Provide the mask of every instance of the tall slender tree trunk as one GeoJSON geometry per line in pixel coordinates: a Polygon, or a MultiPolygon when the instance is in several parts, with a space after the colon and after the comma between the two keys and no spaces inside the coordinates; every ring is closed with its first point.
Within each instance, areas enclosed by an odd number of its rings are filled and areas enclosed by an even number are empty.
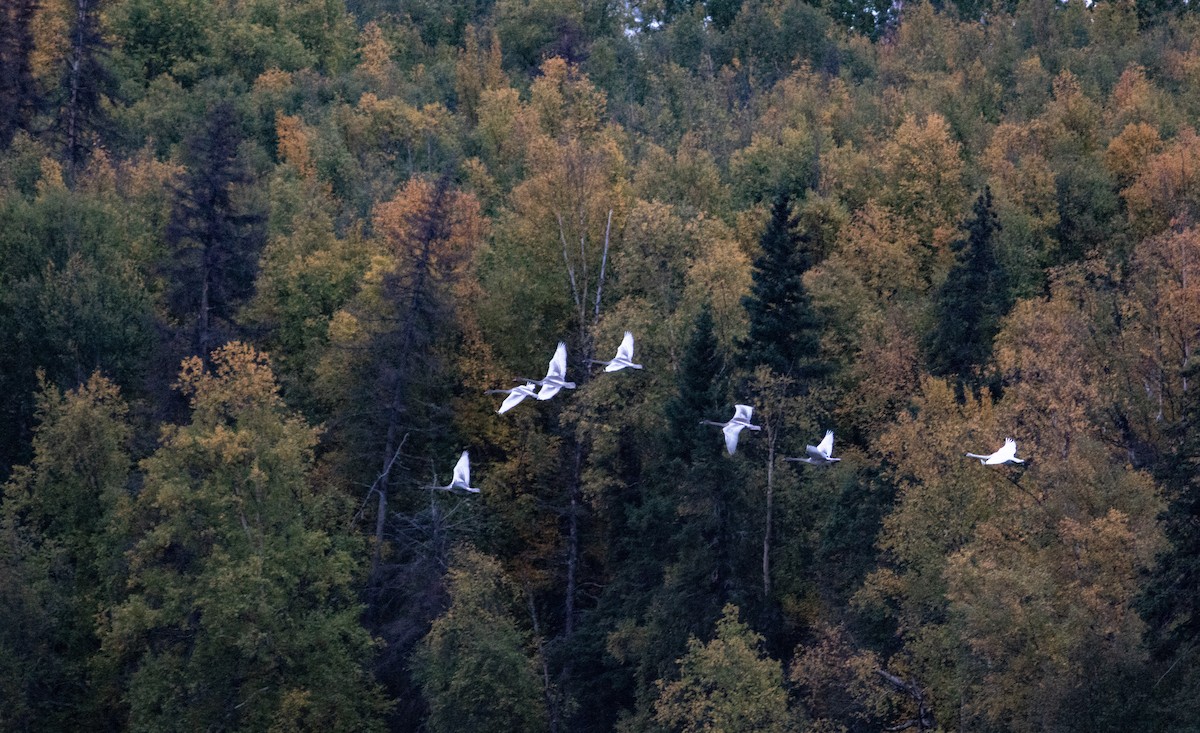
{"type": "Polygon", "coordinates": [[[577,574],[580,542],[579,531],[580,486],[582,470],[583,448],[579,442],[575,444],[572,478],[569,493],[568,518],[568,536],[567,569],[564,632],[568,638],[573,634],[577,585],[577,574]]]}
{"type": "Polygon", "coordinates": [[[527,583],[524,588],[532,624],[543,685],[543,697],[550,726],[550,733],[559,733],[559,707],[556,701],[550,680],[550,672],[545,652],[541,627],[532,590],[527,583]]]}
{"type": "Polygon", "coordinates": [[[76,24],[72,38],[71,56],[68,62],[68,73],[69,99],[66,111],[66,149],[70,171],[73,176],[80,162],[82,144],[81,139],[82,132],[80,102],[79,98],[81,85],[83,81],[81,70],[83,61],[85,33],[87,28],[89,0],[76,0],[76,24]]]}
{"type": "Polygon", "coordinates": [[[387,490],[398,428],[399,416],[403,406],[401,387],[403,380],[397,378],[389,408],[388,425],[386,431],[382,467],[375,488],[378,494],[376,522],[374,532],[374,544],[370,576],[372,583],[377,579],[381,561],[388,502],[387,490]]]}
{"type": "Polygon", "coordinates": [[[773,518],[773,482],[775,450],[775,439],[772,431],[768,441],[768,454],[766,504],[766,513],[763,544],[762,563],[764,599],[768,598],[771,592],[770,569],[770,552],[773,518]]]}
{"type": "MultiPolygon", "coordinates": [[[[589,318],[588,308],[589,302],[586,262],[587,247],[585,236],[580,237],[580,261],[581,277],[577,280],[575,269],[571,266],[562,218],[558,218],[560,238],[564,248],[563,254],[573,298],[578,312],[581,354],[579,363],[584,366],[578,381],[579,388],[588,381],[587,365],[594,356],[594,343],[591,330],[599,322],[608,255],[611,239],[612,209],[607,214],[600,267],[594,297],[594,306],[589,318]]],[[[568,486],[566,584],[564,635],[569,638],[573,633],[576,609],[577,579],[581,540],[580,535],[580,513],[582,509],[581,490],[584,446],[576,439],[571,478],[568,486]]],[[[581,212],[580,218],[582,230],[584,216],[581,212]]]]}
{"type": "MultiPolygon", "coordinates": [[[[207,365],[210,357],[209,313],[210,309],[210,271],[209,267],[203,267],[201,279],[201,290],[199,308],[197,316],[197,349],[203,363],[207,365]]],[[[207,252],[203,255],[207,258],[207,252]]]]}

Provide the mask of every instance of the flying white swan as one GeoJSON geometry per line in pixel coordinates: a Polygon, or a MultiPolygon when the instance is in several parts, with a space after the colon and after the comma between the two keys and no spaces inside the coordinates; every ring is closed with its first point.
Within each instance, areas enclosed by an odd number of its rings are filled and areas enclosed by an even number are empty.
{"type": "Polygon", "coordinates": [[[548,370],[545,378],[538,380],[522,377],[516,380],[542,386],[536,396],[538,400],[547,400],[551,398],[564,388],[575,389],[576,385],[572,382],[565,381],[566,367],[566,346],[564,342],[559,342],[554,356],[549,363],[548,370]]]}
{"type": "Polygon", "coordinates": [[[1016,453],[1017,447],[1014,438],[1006,438],[1003,446],[991,455],[982,455],[971,453],[966,453],[965,456],[980,459],[981,464],[986,465],[1003,465],[1024,464],[1024,460],[1016,458],[1016,453]]]}
{"type": "Polygon", "coordinates": [[[479,493],[480,489],[470,487],[470,472],[468,452],[464,450],[461,455],[454,469],[452,481],[447,486],[428,486],[427,488],[443,490],[449,490],[460,489],[472,493],[479,493]]]}
{"type": "Polygon", "coordinates": [[[503,393],[509,395],[504,400],[497,412],[502,414],[513,408],[527,397],[535,396],[536,392],[536,385],[531,382],[524,385],[516,387],[512,389],[500,389],[486,390],[484,394],[492,394],[503,393]]]}
{"type": "Polygon", "coordinates": [[[589,360],[590,363],[606,365],[604,372],[614,372],[627,367],[638,369],[643,369],[642,365],[633,363],[633,354],[634,340],[631,332],[626,331],[623,340],[618,348],[617,353],[613,360],[609,361],[589,360]]]}
{"type": "Polygon", "coordinates": [[[807,463],[811,465],[827,465],[842,460],[839,458],[834,458],[831,456],[833,448],[834,434],[832,430],[827,430],[823,439],[818,446],[806,445],[807,457],[790,457],[783,459],[787,461],[800,462],[807,463]]]}
{"type": "Polygon", "coordinates": [[[735,408],[735,415],[728,423],[720,423],[708,420],[702,420],[700,424],[706,424],[720,426],[724,434],[727,450],[731,456],[735,453],[738,442],[739,434],[744,427],[756,431],[762,427],[750,424],[753,408],[750,406],[738,404],[735,408]]]}

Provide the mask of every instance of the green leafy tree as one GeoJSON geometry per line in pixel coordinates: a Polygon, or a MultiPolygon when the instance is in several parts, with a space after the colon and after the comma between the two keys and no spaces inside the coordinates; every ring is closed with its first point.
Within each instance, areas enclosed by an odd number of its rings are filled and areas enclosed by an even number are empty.
{"type": "MultiPolygon", "coordinates": [[[[967,193],[964,186],[965,165],[962,159],[962,146],[954,137],[947,119],[941,113],[931,113],[921,122],[913,115],[907,116],[881,151],[881,166],[884,184],[878,197],[890,210],[904,218],[917,234],[928,255],[936,253],[936,243],[946,241],[942,237],[951,232],[961,215],[967,193]]],[[[901,34],[915,49],[931,45],[930,51],[941,49],[923,36],[937,28],[939,20],[927,5],[919,4],[912,8],[913,20],[901,25],[901,34]]],[[[937,54],[929,61],[944,69],[946,61],[937,54]]],[[[923,269],[928,272],[934,269],[927,255],[923,261],[923,269]]]]}
{"type": "MultiPolygon", "coordinates": [[[[885,520],[879,543],[886,561],[870,575],[855,600],[865,608],[884,608],[898,623],[903,649],[887,663],[922,690],[937,720],[965,719],[970,727],[1004,726],[1010,720],[1023,729],[1043,725],[1064,729],[1125,727],[1144,710],[1146,688],[1134,683],[1145,676],[1144,624],[1133,608],[1142,578],[1165,543],[1158,517],[1165,504],[1149,475],[1129,468],[1086,432],[1078,431],[1064,445],[1050,427],[1033,424],[1028,413],[1068,414],[1071,408],[1064,396],[1044,394],[1031,405],[1021,393],[1024,384],[1008,389],[1002,401],[993,405],[988,394],[958,396],[950,383],[927,378],[915,403],[915,415],[902,417],[879,439],[878,450],[885,456],[887,478],[898,485],[897,505],[885,520]],[[1029,463],[1025,473],[982,466],[962,456],[962,448],[1011,424],[1031,425],[1038,430],[1027,439],[1018,437],[1029,463]]],[[[1032,353],[1022,362],[1028,370],[1046,369],[1032,353]]],[[[1082,382],[1087,376],[1076,373],[1063,378],[1082,382]]]]}
{"type": "Polygon", "coordinates": [[[498,561],[470,547],[460,547],[454,554],[449,574],[450,607],[437,618],[413,655],[415,673],[430,708],[428,728],[435,733],[472,730],[542,731],[548,729],[542,687],[530,650],[531,636],[517,625],[511,612],[518,598],[498,561]]]}
{"type": "Polygon", "coordinates": [[[142,462],[143,484],[131,511],[135,542],[129,553],[128,595],[107,614],[102,631],[104,668],[126,679],[127,728],[144,731],[189,729],[378,730],[386,705],[366,669],[373,643],[358,621],[360,609],[354,598],[355,556],[364,548],[345,533],[348,506],[340,496],[317,485],[310,476],[317,431],[287,409],[280,398],[267,356],[234,341],[211,355],[212,372],[196,356],[185,361],[178,384],[191,402],[191,423],[165,428],[158,451],[142,462]]]}
{"type": "MultiPolygon", "coordinates": [[[[831,61],[830,29],[832,22],[828,14],[822,11],[817,4],[796,0],[768,2],[764,0],[744,0],[726,35],[727,42],[734,46],[738,55],[746,59],[757,76],[771,83],[783,75],[783,69],[793,68],[806,63],[816,66],[831,61]]],[[[713,11],[714,23],[717,13],[713,11]]]]}
{"type": "Polygon", "coordinates": [[[30,459],[26,452],[36,407],[34,395],[38,388],[37,371],[42,369],[49,384],[68,387],[83,383],[97,368],[127,389],[141,382],[153,342],[153,301],[144,276],[127,242],[143,233],[142,225],[122,216],[123,199],[78,188],[72,192],[63,185],[57,164],[46,158],[37,196],[30,201],[15,195],[0,205],[0,251],[0,333],[11,347],[0,354],[0,407],[12,429],[0,436],[0,454],[6,455],[5,468],[30,459]]]}
{"type": "Polygon", "coordinates": [[[659,682],[660,695],[655,704],[655,721],[669,730],[684,733],[719,730],[731,733],[771,732],[782,733],[796,729],[789,709],[781,664],[759,652],[763,638],[739,620],[737,606],[728,604],[716,626],[716,637],[705,645],[693,637],[689,642],[687,654],[679,660],[680,680],[659,682]]]}
{"type": "Polygon", "coordinates": [[[129,506],[128,481],[132,462],[126,447],[131,435],[126,407],[115,384],[95,373],[85,384],[64,394],[44,382],[38,398],[38,425],[33,440],[33,462],[17,468],[4,488],[0,511],[0,597],[4,597],[4,623],[0,632],[0,684],[8,703],[0,714],[0,725],[7,729],[48,730],[94,727],[109,719],[114,700],[105,696],[112,691],[105,684],[90,684],[88,665],[99,647],[95,618],[119,598],[123,543],[122,519],[129,506]]]}
{"type": "Polygon", "coordinates": [[[298,204],[300,209],[281,233],[272,237],[263,250],[254,298],[241,315],[254,327],[265,329],[263,345],[271,350],[278,375],[289,403],[309,409],[318,414],[318,401],[314,392],[317,385],[317,368],[328,347],[330,323],[334,316],[355,294],[370,260],[370,245],[356,231],[343,238],[337,236],[331,214],[332,202],[305,190],[308,199],[298,204]]]}
{"type": "Polygon", "coordinates": [[[708,11],[716,27],[722,30],[729,28],[738,14],[743,4],[744,0],[706,0],[705,7],[708,11]]]}
{"type": "Polygon", "coordinates": [[[497,0],[494,12],[495,22],[507,65],[517,71],[528,73],[539,65],[544,59],[556,57],[574,64],[579,63],[586,51],[586,39],[584,35],[584,6],[555,0],[497,0]]]}
{"type": "Polygon", "coordinates": [[[0,614],[5,622],[0,630],[0,691],[6,703],[0,713],[0,726],[7,730],[62,730],[66,723],[61,709],[55,710],[47,704],[53,700],[52,688],[62,689],[77,682],[76,672],[58,650],[60,631],[54,620],[68,603],[70,589],[53,577],[57,553],[41,544],[38,537],[7,512],[0,520],[0,614]]]}
{"type": "Polygon", "coordinates": [[[115,36],[118,55],[116,62],[126,77],[148,83],[165,74],[173,75],[188,83],[193,82],[197,74],[199,61],[212,53],[213,42],[211,31],[217,25],[218,14],[214,5],[206,0],[119,0],[111,10],[109,22],[115,36]]]}

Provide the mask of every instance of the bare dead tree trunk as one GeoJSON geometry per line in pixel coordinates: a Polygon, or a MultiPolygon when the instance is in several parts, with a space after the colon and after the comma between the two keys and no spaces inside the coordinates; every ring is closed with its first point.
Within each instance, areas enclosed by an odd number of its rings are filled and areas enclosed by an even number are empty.
{"type": "MultiPolygon", "coordinates": [[[[594,305],[590,320],[587,311],[587,303],[589,299],[586,266],[586,229],[581,227],[580,242],[580,278],[576,278],[576,269],[571,263],[564,224],[561,214],[557,218],[565,265],[573,299],[578,312],[582,352],[580,363],[587,364],[594,356],[594,343],[590,332],[598,323],[601,311],[601,301],[606,272],[607,259],[611,240],[612,208],[607,215],[600,267],[594,300],[594,305]]],[[[568,488],[567,525],[566,594],[564,605],[564,633],[568,638],[573,634],[576,611],[576,598],[578,586],[578,569],[580,550],[580,514],[582,507],[581,493],[583,458],[583,445],[576,441],[571,476],[568,488]]],[[[580,386],[587,381],[587,371],[579,379],[580,386]]]]}
{"type": "Polygon", "coordinates": [[[600,315],[601,299],[605,278],[608,253],[609,249],[613,211],[610,209],[607,215],[606,227],[603,248],[601,264],[595,299],[595,303],[593,323],[598,323],[600,315]]]}
{"type": "Polygon", "coordinates": [[[919,731],[933,730],[936,726],[936,720],[926,698],[925,693],[915,681],[907,681],[881,668],[876,670],[876,673],[898,691],[912,699],[916,709],[916,716],[892,726],[882,729],[886,731],[900,731],[915,728],[919,731]]]}
{"type": "Polygon", "coordinates": [[[762,385],[757,397],[762,401],[761,413],[762,429],[767,440],[768,460],[765,499],[765,515],[762,546],[762,584],[764,599],[769,598],[771,591],[771,548],[773,535],[774,483],[774,470],[778,441],[783,428],[786,396],[792,382],[786,377],[773,376],[770,380],[762,385]]]}
{"type": "MultiPolygon", "coordinates": [[[[418,317],[427,296],[426,290],[430,274],[431,259],[434,242],[441,235],[442,215],[446,182],[442,180],[437,187],[425,215],[425,225],[421,235],[421,245],[419,254],[414,263],[414,275],[401,334],[399,353],[406,357],[410,352],[416,331],[418,317]]],[[[406,412],[405,396],[407,368],[401,367],[392,385],[380,476],[376,483],[378,494],[377,511],[370,579],[377,581],[381,562],[388,503],[388,484],[398,451],[397,441],[402,415],[406,412]]]]}
{"type": "Polygon", "coordinates": [[[86,29],[88,5],[89,0],[76,0],[76,24],[68,67],[69,100],[66,112],[66,147],[70,171],[73,176],[80,162],[78,159],[81,147],[80,94],[82,79],[81,71],[84,51],[84,34],[86,29]]]}
{"type": "MultiPolygon", "coordinates": [[[[581,355],[580,364],[588,364],[594,356],[594,343],[591,330],[599,323],[602,295],[611,236],[612,210],[608,211],[600,266],[591,317],[588,312],[588,300],[586,213],[581,207],[579,214],[580,233],[579,238],[580,259],[578,272],[571,262],[564,224],[561,214],[557,217],[564,261],[574,303],[578,312],[581,355]]],[[[575,437],[571,474],[568,487],[566,555],[566,589],[564,603],[564,618],[563,637],[568,640],[574,635],[578,586],[579,562],[581,553],[582,471],[584,460],[584,444],[575,437]]],[[[560,682],[564,684],[571,674],[572,664],[568,658],[559,673],[560,682]]],[[[588,372],[584,370],[578,380],[580,387],[588,380],[588,372]]]]}

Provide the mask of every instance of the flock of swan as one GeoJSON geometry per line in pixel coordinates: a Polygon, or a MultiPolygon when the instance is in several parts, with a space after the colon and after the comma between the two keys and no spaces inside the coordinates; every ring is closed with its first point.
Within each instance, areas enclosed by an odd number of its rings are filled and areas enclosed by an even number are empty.
{"type": "MultiPolygon", "coordinates": [[[[566,344],[560,341],[550,362],[545,377],[539,380],[521,377],[514,380],[526,383],[511,389],[486,390],[485,394],[507,394],[497,411],[500,415],[509,411],[529,396],[541,401],[550,400],[563,389],[575,389],[577,384],[566,380],[566,344]]],[[[731,455],[735,454],[742,429],[761,430],[761,426],[752,424],[753,407],[736,403],[734,416],[724,423],[703,419],[700,424],[714,425],[722,428],[727,452],[731,455]]],[[[799,462],[817,466],[827,466],[842,460],[833,456],[834,431],[827,430],[822,441],[817,446],[807,445],[805,457],[784,457],[785,461],[799,462]]],[[[609,361],[588,360],[593,364],[603,364],[606,372],[614,372],[626,368],[643,369],[642,365],[633,362],[634,339],[632,332],[626,331],[615,357],[609,361]]],[[[445,486],[430,486],[426,488],[451,491],[458,490],[479,494],[479,489],[470,486],[469,452],[464,449],[455,467],[451,482],[445,486]]],[[[1006,438],[1002,448],[989,455],[966,453],[967,457],[979,459],[982,465],[1008,465],[1023,464],[1024,460],[1016,457],[1017,446],[1014,438],[1006,438]]]]}

